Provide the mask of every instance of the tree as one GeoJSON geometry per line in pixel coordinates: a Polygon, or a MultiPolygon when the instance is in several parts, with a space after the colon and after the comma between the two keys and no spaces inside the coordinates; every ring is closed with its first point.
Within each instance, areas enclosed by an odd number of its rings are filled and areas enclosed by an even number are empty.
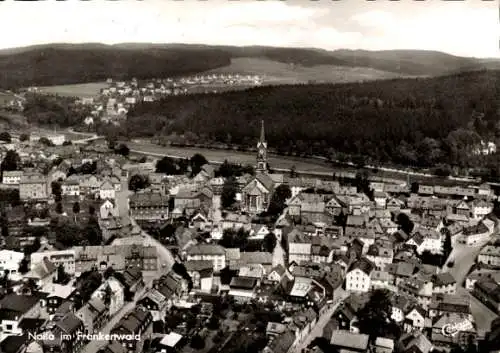
{"type": "Polygon", "coordinates": [[[91,246],[100,245],[102,244],[102,239],[103,241],[101,230],[97,220],[95,217],[90,217],[87,225],[84,230],[85,237],[91,246]]]}
{"type": "Polygon", "coordinates": [[[236,199],[236,194],[238,190],[237,182],[235,178],[234,177],[230,177],[225,179],[221,195],[221,204],[223,208],[229,208],[235,203],[236,199]]]}
{"type": "Polygon", "coordinates": [[[292,195],[290,187],[286,184],[280,184],[274,191],[271,197],[268,208],[268,213],[276,216],[282,213],[286,206],[286,202],[292,195]]]}
{"type": "Polygon", "coordinates": [[[119,154],[123,156],[128,156],[130,152],[130,150],[127,145],[123,144],[119,144],[115,149],[115,153],[119,154]]]}
{"type": "Polygon", "coordinates": [[[371,293],[370,298],[363,308],[358,313],[358,319],[360,332],[369,335],[371,340],[373,340],[378,337],[389,337],[389,326],[393,323],[391,318],[392,312],[392,305],[389,292],[384,289],[376,289],[371,293]]]}
{"type": "Polygon", "coordinates": [[[63,265],[61,263],[57,268],[56,278],[54,279],[55,283],[59,283],[63,284],[68,282],[67,281],[71,278],[70,277],[66,272],[63,265]]]}
{"type": "Polygon", "coordinates": [[[192,156],[190,160],[191,174],[193,176],[197,175],[201,170],[202,166],[203,166],[208,163],[207,159],[202,155],[198,153],[197,153],[192,156]]]}
{"type": "Polygon", "coordinates": [[[169,175],[178,175],[179,173],[179,169],[177,164],[173,158],[169,157],[163,157],[162,159],[157,161],[156,166],[156,171],[157,173],[161,173],[169,175]]]}
{"type": "Polygon", "coordinates": [[[452,246],[451,233],[448,228],[445,227],[441,229],[441,233],[444,235],[443,248],[443,252],[446,257],[452,252],[453,248],[452,246]]]}
{"type": "Polygon", "coordinates": [[[11,135],[7,132],[1,132],[0,135],[0,141],[3,141],[7,143],[11,143],[11,135]]]}
{"type": "Polygon", "coordinates": [[[56,210],[55,208],[56,213],[61,214],[63,213],[63,207],[61,202],[58,202],[56,205],[56,210]]]}
{"type": "Polygon", "coordinates": [[[135,174],[130,178],[129,183],[129,190],[136,192],[139,190],[146,188],[150,186],[149,178],[148,177],[143,175],[135,174]]]}
{"type": "Polygon", "coordinates": [[[190,347],[195,349],[200,350],[204,348],[205,346],[205,341],[199,334],[195,334],[192,338],[191,340],[190,347]]]}
{"type": "Polygon", "coordinates": [[[16,151],[10,150],[8,150],[0,166],[2,172],[5,171],[12,171],[17,170],[20,163],[20,158],[16,151]]]}
{"type": "Polygon", "coordinates": [[[48,147],[53,147],[54,145],[54,143],[52,141],[45,137],[41,137],[38,141],[39,143],[48,147]]]}
{"type": "Polygon", "coordinates": [[[296,178],[297,176],[296,168],[295,165],[293,165],[290,170],[290,178],[296,178]]]}
{"type": "Polygon", "coordinates": [[[61,202],[62,198],[61,193],[62,195],[62,190],[61,183],[58,181],[53,181],[51,184],[51,189],[52,193],[55,197],[55,201],[57,202],[61,202]]]}
{"type": "Polygon", "coordinates": [[[19,139],[21,142],[28,141],[29,141],[30,137],[28,134],[24,133],[20,135],[19,139]]]}
{"type": "Polygon", "coordinates": [[[103,300],[104,304],[108,307],[110,305],[112,297],[112,290],[108,283],[104,288],[103,291],[103,300]]]}
{"type": "Polygon", "coordinates": [[[414,226],[414,224],[410,219],[408,215],[404,213],[399,213],[396,218],[396,222],[406,234],[410,234],[413,230],[414,226]]]}
{"type": "Polygon", "coordinates": [[[275,234],[271,232],[267,234],[266,234],[263,240],[263,246],[266,252],[272,253],[274,250],[277,244],[277,239],[275,234]]]}
{"type": "Polygon", "coordinates": [[[75,201],[77,202],[74,202],[72,209],[74,215],[75,223],[76,221],[77,214],[81,213],[80,212],[80,206],[79,202],[75,201]]]}
{"type": "Polygon", "coordinates": [[[18,268],[19,273],[24,274],[28,272],[29,272],[29,261],[25,258],[23,258],[20,263],[19,266],[19,270],[18,268]]]}
{"type": "Polygon", "coordinates": [[[90,204],[88,212],[90,216],[96,215],[95,214],[95,208],[92,204],[91,206],[90,204]]]}
{"type": "Polygon", "coordinates": [[[209,320],[207,327],[211,330],[218,330],[220,326],[220,321],[218,317],[214,315],[212,315],[209,320]]]}

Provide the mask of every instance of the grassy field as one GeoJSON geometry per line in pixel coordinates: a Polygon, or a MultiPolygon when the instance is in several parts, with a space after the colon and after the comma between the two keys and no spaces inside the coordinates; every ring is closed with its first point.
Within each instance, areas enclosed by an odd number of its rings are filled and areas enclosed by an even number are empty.
{"type": "Polygon", "coordinates": [[[364,67],[350,67],[327,65],[323,65],[308,67],[283,63],[266,59],[252,58],[236,58],[231,60],[231,64],[228,66],[208,71],[207,73],[238,73],[264,76],[263,84],[289,84],[306,83],[310,81],[315,81],[319,83],[326,82],[332,82],[336,83],[371,80],[397,78],[402,76],[398,74],[364,67]]]}
{"type": "Polygon", "coordinates": [[[46,93],[55,94],[63,96],[74,96],[82,98],[89,97],[93,97],[99,94],[100,90],[109,86],[104,82],[95,82],[97,83],[92,83],[74,84],[53,86],[39,87],[40,91],[46,93]]]}

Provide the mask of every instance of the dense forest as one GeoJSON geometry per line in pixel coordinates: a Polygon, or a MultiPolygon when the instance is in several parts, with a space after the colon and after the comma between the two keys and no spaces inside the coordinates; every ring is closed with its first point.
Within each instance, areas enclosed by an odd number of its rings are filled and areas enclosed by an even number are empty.
{"type": "Polygon", "coordinates": [[[490,165],[496,170],[498,164],[495,155],[471,158],[471,153],[480,141],[495,141],[500,135],[500,71],[477,71],[433,78],[401,79],[360,83],[263,87],[219,94],[205,94],[170,97],[156,102],[139,104],[129,111],[126,130],[130,136],[165,136],[178,142],[210,142],[253,147],[259,134],[261,120],[265,121],[268,144],[280,154],[317,155],[328,157],[336,160],[349,158],[362,159],[361,163],[391,163],[419,167],[429,167],[441,164],[448,166],[471,167],[490,165]]]}
{"type": "Polygon", "coordinates": [[[84,44],[80,45],[52,45],[0,52],[0,88],[13,89],[34,85],[40,86],[103,81],[110,77],[114,79],[164,77],[168,77],[196,73],[228,65],[230,61],[229,54],[218,49],[176,48],[151,48],[147,50],[138,50],[95,44],[84,44]]]}

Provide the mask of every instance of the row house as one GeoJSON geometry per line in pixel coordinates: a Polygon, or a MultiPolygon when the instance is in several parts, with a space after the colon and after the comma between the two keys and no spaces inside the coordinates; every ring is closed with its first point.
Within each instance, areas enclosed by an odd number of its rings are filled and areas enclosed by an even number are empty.
{"type": "Polygon", "coordinates": [[[75,268],[74,273],[82,273],[91,269],[97,265],[102,272],[111,266],[118,271],[126,269],[130,267],[138,269],[142,271],[156,271],[158,268],[158,256],[156,247],[140,245],[135,244],[131,245],[125,245],[91,246],[79,247],[75,247],[75,268]]]}

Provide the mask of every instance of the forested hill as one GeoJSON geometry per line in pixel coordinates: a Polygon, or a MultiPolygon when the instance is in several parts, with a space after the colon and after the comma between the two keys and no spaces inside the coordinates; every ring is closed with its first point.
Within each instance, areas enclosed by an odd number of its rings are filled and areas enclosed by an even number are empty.
{"type": "Polygon", "coordinates": [[[384,51],[340,50],[330,51],[311,48],[287,48],[256,46],[243,47],[177,44],[155,44],[125,43],[113,45],[107,45],[96,43],[82,44],[52,44],[0,50],[0,88],[18,88],[34,85],[43,86],[101,81],[109,77],[116,79],[147,78],[160,78],[201,73],[214,69],[229,66],[231,59],[244,58],[265,59],[277,62],[304,67],[329,66],[342,67],[363,67],[398,74],[404,76],[432,76],[467,70],[500,68],[500,61],[459,57],[439,52],[415,50],[390,50],[384,51]]]}
{"type": "Polygon", "coordinates": [[[192,74],[228,65],[230,61],[230,55],[218,49],[185,47],[176,49],[159,47],[152,47],[147,50],[124,48],[99,44],[83,44],[79,45],[59,44],[6,50],[0,51],[0,88],[14,89],[34,85],[54,85],[103,81],[110,77],[116,79],[169,77],[192,74]]]}
{"type": "Polygon", "coordinates": [[[267,138],[269,145],[285,153],[296,152],[312,155],[339,156],[339,152],[351,155],[368,155],[372,160],[389,161],[408,165],[431,166],[441,163],[465,165],[480,160],[467,158],[473,146],[481,140],[493,140],[500,136],[500,101],[500,71],[477,71],[433,78],[402,79],[332,85],[304,85],[264,87],[219,94],[193,95],[172,97],[156,102],[137,105],[128,115],[127,128],[129,134],[134,136],[177,135],[185,134],[184,140],[201,141],[211,140],[226,143],[253,146],[259,133],[260,121],[265,120],[267,138]]]}

